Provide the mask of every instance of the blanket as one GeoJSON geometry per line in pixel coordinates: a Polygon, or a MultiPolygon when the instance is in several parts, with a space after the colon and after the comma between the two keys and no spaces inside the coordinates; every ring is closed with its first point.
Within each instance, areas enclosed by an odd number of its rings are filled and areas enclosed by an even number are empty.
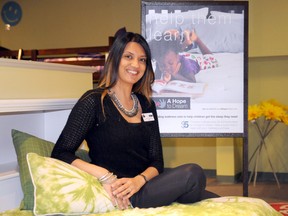
{"type": "MultiPolygon", "coordinates": [[[[281,216],[281,213],[278,212],[267,203],[263,200],[257,198],[241,197],[229,196],[227,197],[213,198],[205,200],[192,204],[183,204],[175,203],[169,206],[166,206],[154,208],[148,208],[144,209],[136,208],[125,210],[116,210],[100,214],[86,214],[86,216],[95,216],[99,215],[104,216],[153,216],[159,215],[164,216],[179,216],[177,215],[186,216],[196,215],[207,216],[233,216],[237,215],[254,216],[281,216]]],[[[34,216],[33,211],[27,211],[16,209],[0,213],[0,216],[34,216]]],[[[82,216],[82,214],[78,215],[76,216],[82,216]]]]}

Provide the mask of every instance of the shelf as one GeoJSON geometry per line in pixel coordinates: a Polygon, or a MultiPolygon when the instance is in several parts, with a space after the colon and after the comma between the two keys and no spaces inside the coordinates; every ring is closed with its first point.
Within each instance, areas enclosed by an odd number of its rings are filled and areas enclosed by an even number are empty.
{"type": "Polygon", "coordinates": [[[71,109],[75,104],[77,100],[78,99],[22,99],[16,100],[12,99],[8,99],[6,100],[0,100],[0,116],[2,112],[2,114],[17,113],[22,112],[43,111],[49,111],[60,110],[71,109]]]}
{"type": "Polygon", "coordinates": [[[63,125],[67,118],[67,113],[62,113],[70,110],[75,104],[78,99],[69,98],[63,99],[54,99],[10,99],[0,100],[0,120],[3,124],[0,125],[0,131],[1,141],[0,148],[6,148],[6,153],[1,152],[3,155],[0,154],[0,181],[11,179],[19,176],[18,167],[17,161],[9,162],[13,156],[12,152],[14,151],[12,146],[13,146],[11,138],[11,129],[16,128],[22,129],[26,128],[27,131],[31,131],[37,135],[41,135],[45,134],[49,138],[54,138],[60,135],[50,128],[58,129],[56,131],[60,131],[63,125]],[[47,133],[41,131],[47,128],[47,133]],[[50,119],[45,119],[45,115],[48,118],[50,119]]]}
{"type": "Polygon", "coordinates": [[[49,63],[33,61],[19,60],[3,58],[0,58],[0,63],[1,67],[5,67],[22,68],[36,69],[47,70],[58,70],[72,72],[76,72],[91,73],[91,74],[96,71],[95,70],[93,67],[89,67],[74,65],[70,65],[53,63],[49,63]]]}
{"type": "Polygon", "coordinates": [[[19,176],[19,174],[17,162],[10,162],[12,163],[0,164],[0,181],[1,181],[17,177],[19,176]]]}
{"type": "Polygon", "coordinates": [[[0,72],[1,76],[0,83],[0,136],[1,140],[0,145],[0,196],[1,204],[0,211],[6,208],[17,208],[23,196],[21,189],[17,160],[17,156],[13,144],[13,140],[11,136],[11,130],[16,129],[33,135],[46,140],[53,142],[57,140],[67,120],[69,113],[81,95],[87,90],[92,88],[92,75],[94,68],[90,67],[27,61],[8,59],[0,59],[0,72]]]}

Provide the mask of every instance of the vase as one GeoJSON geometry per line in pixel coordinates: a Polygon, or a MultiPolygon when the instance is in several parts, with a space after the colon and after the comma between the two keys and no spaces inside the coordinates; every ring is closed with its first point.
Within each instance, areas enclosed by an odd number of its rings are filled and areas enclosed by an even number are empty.
{"type": "Polygon", "coordinates": [[[257,131],[260,138],[260,141],[257,147],[251,156],[248,163],[250,165],[251,162],[254,157],[256,157],[254,167],[250,175],[249,180],[249,184],[251,181],[254,174],[253,185],[256,186],[257,176],[259,161],[260,156],[262,151],[266,151],[268,162],[278,186],[278,188],[280,188],[280,184],[272,163],[271,159],[267,150],[267,146],[265,140],[272,131],[276,127],[279,122],[280,121],[272,120],[266,120],[266,119],[262,122],[264,122],[263,127],[260,127],[259,122],[256,120],[251,121],[255,126],[257,131]]]}

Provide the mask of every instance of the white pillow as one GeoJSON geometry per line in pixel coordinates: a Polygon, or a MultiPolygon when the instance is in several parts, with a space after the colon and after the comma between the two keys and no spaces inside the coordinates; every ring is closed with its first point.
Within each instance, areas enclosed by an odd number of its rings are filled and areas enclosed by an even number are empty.
{"type": "Polygon", "coordinates": [[[244,13],[229,13],[217,11],[210,11],[212,17],[216,19],[242,19],[244,18],[244,13]]]}
{"type": "MultiPolygon", "coordinates": [[[[146,32],[145,36],[148,41],[149,42],[154,39],[158,40],[163,37],[164,32],[169,29],[190,30],[195,29],[197,34],[199,37],[212,53],[220,53],[224,52],[233,53],[239,53],[244,51],[244,14],[227,13],[216,11],[211,11],[211,15],[206,19],[207,14],[208,16],[208,8],[201,8],[201,9],[190,11],[178,13],[174,13],[162,14],[156,13],[152,15],[146,15],[146,32]]],[[[193,52],[201,53],[200,49],[194,49],[193,52]]]]}
{"type": "Polygon", "coordinates": [[[191,21],[196,23],[200,20],[206,19],[209,9],[208,7],[204,7],[196,10],[191,10],[183,12],[164,13],[151,13],[146,15],[146,19],[145,28],[146,34],[145,36],[148,42],[156,38],[154,37],[157,35],[163,34],[166,30],[171,29],[179,29],[183,26],[190,24],[191,24],[191,21]]]}
{"type": "Polygon", "coordinates": [[[210,24],[207,22],[204,24],[195,26],[196,32],[203,42],[209,48],[212,53],[221,53],[225,52],[232,53],[239,53],[244,51],[244,19],[233,19],[229,20],[217,19],[210,24]]]}
{"type": "Polygon", "coordinates": [[[53,158],[40,156],[35,153],[28,153],[26,158],[27,158],[28,165],[34,188],[34,207],[33,211],[35,215],[55,215],[60,214],[64,215],[92,213],[102,213],[115,209],[108,195],[99,182],[95,177],[69,164],[53,158]]]}

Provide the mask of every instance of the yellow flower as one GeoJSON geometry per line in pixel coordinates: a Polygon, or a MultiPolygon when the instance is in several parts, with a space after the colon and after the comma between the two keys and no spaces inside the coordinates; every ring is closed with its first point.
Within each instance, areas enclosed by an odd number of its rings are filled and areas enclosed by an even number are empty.
{"type": "Polygon", "coordinates": [[[248,106],[248,121],[252,121],[252,122],[263,116],[266,120],[269,120],[282,122],[287,125],[288,125],[288,115],[287,110],[288,112],[288,106],[286,106],[273,99],[269,99],[271,100],[264,101],[257,105],[252,105],[248,106]]]}
{"type": "Polygon", "coordinates": [[[268,120],[272,120],[281,121],[282,116],[285,114],[285,113],[282,107],[276,106],[268,102],[263,102],[261,105],[261,107],[263,114],[267,121],[268,120]]]}
{"type": "Polygon", "coordinates": [[[252,105],[248,106],[248,121],[252,121],[257,119],[258,118],[262,116],[262,110],[260,106],[258,105],[252,105]]]}
{"type": "Polygon", "coordinates": [[[282,118],[282,122],[287,125],[288,125],[288,117],[287,112],[282,118]]]}
{"type": "Polygon", "coordinates": [[[288,106],[282,104],[274,99],[271,99],[267,101],[269,103],[275,106],[281,107],[284,111],[288,111],[288,106]]]}

